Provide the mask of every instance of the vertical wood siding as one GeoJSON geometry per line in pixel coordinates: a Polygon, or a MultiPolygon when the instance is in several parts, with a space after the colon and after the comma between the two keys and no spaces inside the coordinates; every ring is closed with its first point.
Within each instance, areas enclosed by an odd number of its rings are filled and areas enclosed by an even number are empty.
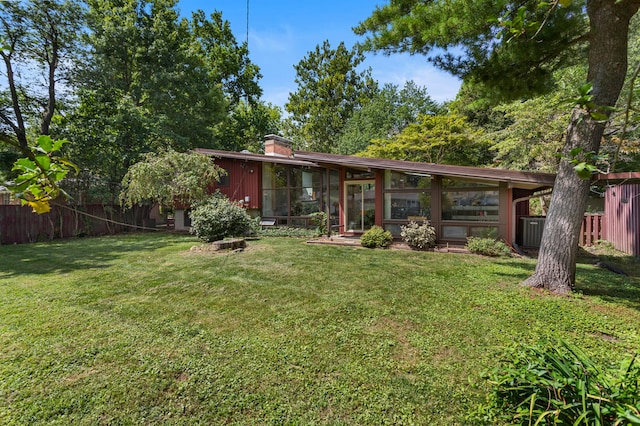
{"type": "Polygon", "coordinates": [[[215,163],[227,171],[229,184],[225,186],[219,186],[215,187],[232,201],[244,201],[246,196],[251,200],[244,207],[251,209],[261,209],[261,190],[260,186],[262,171],[261,163],[255,162],[247,162],[242,160],[226,159],[216,159],[215,163]]]}
{"type": "Polygon", "coordinates": [[[640,184],[625,184],[608,187],[605,194],[606,238],[616,249],[632,255],[638,257],[640,256],[640,184]]]}

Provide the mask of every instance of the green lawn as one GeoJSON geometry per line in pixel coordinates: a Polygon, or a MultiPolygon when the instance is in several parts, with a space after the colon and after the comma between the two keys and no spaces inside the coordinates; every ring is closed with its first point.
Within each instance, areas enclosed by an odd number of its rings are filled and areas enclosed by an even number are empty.
{"type": "Polygon", "coordinates": [[[481,401],[487,388],[480,374],[497,363],[504,347],[519,343],[533,343],[548,336],[559,336],[580,346],[602,363],[616,362],[640,349],[640,283],[638,263],[627,260],[624,266],[634,277],[624,277],[585,263],[579,265],[577,294],[563,299],[517,286],[533,270],[534,261],[523,259],[491,259],[471,255],[310,245],[299,239],[269,238],[249,242],[248,250],[238,253],[193,253],[188,250],[199,242],[190,236],[146,234],[19,246],[0,246],[0,424],[430,424],[466,424],[465,415],[481,401]]]}

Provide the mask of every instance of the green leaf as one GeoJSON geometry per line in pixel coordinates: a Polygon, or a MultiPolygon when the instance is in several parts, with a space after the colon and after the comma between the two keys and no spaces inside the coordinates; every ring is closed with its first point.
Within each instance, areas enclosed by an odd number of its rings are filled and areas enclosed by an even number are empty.
{"type": "Polygon", "coordinates": [[[53,142],[50,136],[46,135],[40,135],[37,140],[37,144],[45,153],[49,153],[52,151],[53,143],[53,142]]]}
{"type": "Polygon", "coordinates": [[[27,158],[20,158],[15,162],[13,167],[12,170],[15,171],[36,172],[37,170],[36,164],[31,160],[27,158]]]}
{"type": "Polygon", "coordinates": [[[58,139],[53,142],[53,145],[51,151],[52,152],[59,150],[64,144],[68,143],[68,140],[64,139],[58,139]]]}
{"type": "Polygon", "coordinates": [[[49,170],[51,165],[51,159],[46,155],[38,155],[35,157],[40,168],[45,172],[49,170]]]}
{"type": "Polygon", "coordinates": [[[582,152],[582,148],[580,147],[576,147],[571,150],[569,154],[571,158],[575,157],[582,152]]]}
{"type": "Polygon", "coordinates": [[[609,117],[605,114],[600,112],[590,112],[590,116],[595,120],[600,121],[607,121],[609,117]]]}

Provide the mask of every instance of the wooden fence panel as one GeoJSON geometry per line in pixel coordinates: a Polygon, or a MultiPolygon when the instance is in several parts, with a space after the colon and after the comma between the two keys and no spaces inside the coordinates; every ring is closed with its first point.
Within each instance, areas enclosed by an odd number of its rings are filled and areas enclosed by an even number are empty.
{"type": "Polygon", "coordinates": [[[86,205],[75,208],[64,205],[53,205],[50,212],[40,215],[33,213],[30,207],[15,205],[0,205],[0,244],[17,244],[81,236],[89,236],[115,234],[128,230],[128,225],[135,225],[148,215],[148,209],[133,209],[122,212],[119,206],[97,205],[86,205]],[[102,220],[107,219],[114,222],[102,220]]]}
{"type": "Polygon", "coordinates": [[[579,245],[584,246],[590,246],[600,240],[606,240],[605,223],[605,216],[601,214],[585,214],[581,228],[579,241],[579,245]]]}

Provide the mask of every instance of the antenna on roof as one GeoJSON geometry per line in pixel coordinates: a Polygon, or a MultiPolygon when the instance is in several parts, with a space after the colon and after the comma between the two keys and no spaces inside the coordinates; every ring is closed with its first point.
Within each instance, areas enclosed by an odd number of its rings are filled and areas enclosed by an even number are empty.
{"type": "Polygon", "coordinates": [[[249,6],[250,0],[247,0],[246,13],[246,40],[247,48],[248,50],[249,40],[249,6]]]}

